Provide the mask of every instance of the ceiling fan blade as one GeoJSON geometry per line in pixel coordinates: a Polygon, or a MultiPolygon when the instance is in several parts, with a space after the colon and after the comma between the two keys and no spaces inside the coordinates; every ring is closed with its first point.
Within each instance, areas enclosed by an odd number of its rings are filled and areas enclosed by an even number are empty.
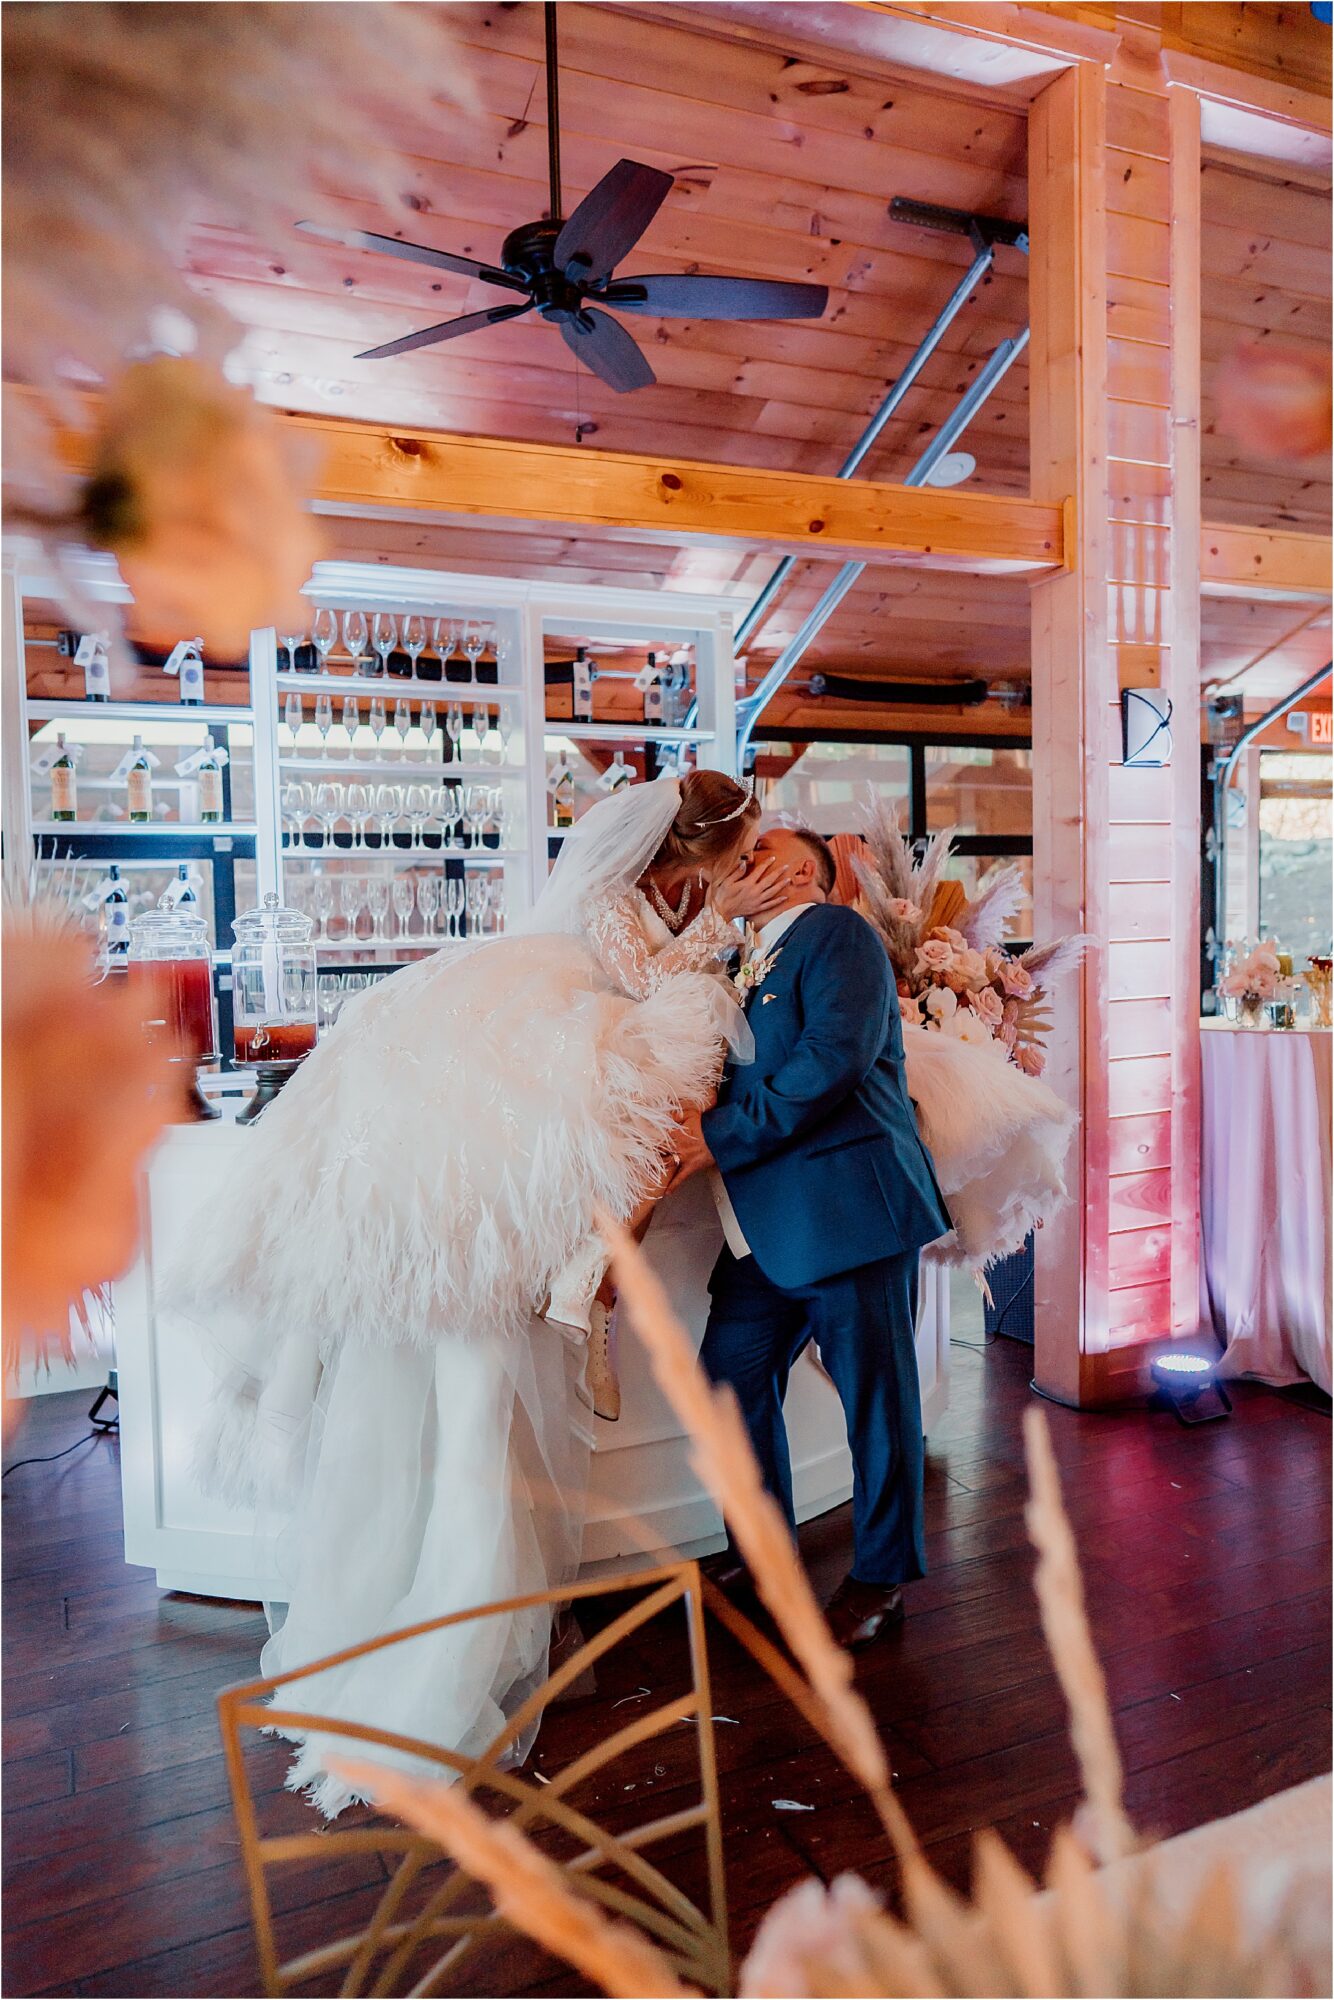
{"type": "Polygon", "coordinates": [[[599,301],[621,312],[720,320],[820,318],[828,305],[828,288],[820,285],[701,274],[656,274],[615,279],[597,292],[599,301]]]}
{"type": "Polygon", "coordinates": [[[358,354],[354,358],[358,360],[387,358],[454,338],[478,329],[520,316],[534,309],[530,299],[522,304],[497,306],[435,324],[358,354]]]}
{"type": "Polygon", "coordinates": [[[594,283],[607,276],[644,233],[674,183],[672,175],[623,158],[597,183],[564,224],[553,248],[553,262],[570,280],[594,283]]]}
{"type": "Polygon", "coordinates": [[[648,361],[629,334],[607,315],[584,308],[576,318],[561,323],[562,336],[576,357],[611,388],[619,392],[626,392],[655,383],[656,377],[648,361]]]}
{"type": "Polygon", "coordinates": [[[499,268],[427,246],[412,244],[375,232],[333,229],[301,220],[295,226],[305,234],[349,248],[383,252],[436,269],[441,269],[522,293],[526,288],[522,282],[499,268]]]}

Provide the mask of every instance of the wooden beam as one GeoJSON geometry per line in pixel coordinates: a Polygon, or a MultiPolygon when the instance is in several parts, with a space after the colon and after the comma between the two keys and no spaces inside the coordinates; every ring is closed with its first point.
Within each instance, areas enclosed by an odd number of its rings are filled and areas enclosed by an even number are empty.
{"type": "Polygon", "coordinates": [[[1061,505],[1024,499],[835,479],[770,470],[434,433],[402,434],[379,426],[288,415],[284,428],[323,457],[313,493],[320,502],[358,511],[387,507],[429,510],[442,518],[500,517],[513,522],[557,522],[652,533],[678,544],[739,540],[757,549],[949,570],[1040,576],[1062,568],[1064,539],[1061,505]]]}
{"type": "Polygon", "coordinates": [[[1201,533],[1200,585],[1203,595],[1278,601],[1324,600],[1329,598],[1333,586],[1331,537],[1318,535],[1204,523],[1201,533]]]}

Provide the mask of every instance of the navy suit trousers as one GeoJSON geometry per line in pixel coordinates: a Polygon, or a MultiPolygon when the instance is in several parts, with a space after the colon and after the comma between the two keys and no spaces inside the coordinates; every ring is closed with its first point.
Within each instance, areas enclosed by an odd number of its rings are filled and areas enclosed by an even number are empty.
{"type": "Polygon", "coordinates": [[[738,1259],[725,1247],[711,1277],[711,1310],[699,1359],[712,1381],[730,1383],[738,1398],[768,1489],[779,1500],[795,1533],[790,1457],[782,1406],[792,1365],[813,1338],[842,1402],[853,1461],[854,1578],[866,1583],[890,1587],[925,1574],[922,1495],[924,1463],[920,1394],[914,1342],[918,1250],[900,1253],[800,1288],[782,1289],[765,1277],[752,1257],[738,1259]]]}

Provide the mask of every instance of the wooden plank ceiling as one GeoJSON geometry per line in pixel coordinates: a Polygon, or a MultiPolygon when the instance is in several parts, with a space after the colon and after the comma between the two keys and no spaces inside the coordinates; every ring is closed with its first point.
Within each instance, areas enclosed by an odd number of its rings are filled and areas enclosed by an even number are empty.
{"type": "MultiPolygon", "coordinates": [[[[822,323],[752,324],[628,321],[659,375],[657,387],[617,397],[575,364],[555,330],[534,319],[384,362],[355,362],[356,350],[499,299],[500,293],[390,259],[311,243],[258,244],[215,222],[199,228],[188,250],[193,281],[249,329],[243,350],[261,396],[283,408],[480,434],[824,472],[835,470],[969,262],[965,240],[894,224],[887,206],[896,194],[1021,221],[1026,214],[1026,108],[1019,96],[980,98],[940,79],[810,60],[751,36],[742,41],[707,3],[680,10],[565,3],[561,8],[562,165],[566,211],[621,155],[671,171],[676,185],[626,270],[706,268],[828,283],[833,298],[822,323]]],[[[397,139],[408,154],[397,211],[376,208],[331,185],[321,218],[494,259],[508,229],[547,212],[541,8],[529,5],[448,8],[477,88],[476,116],[402,128],[397,139]]],[[[1248,336],[1329,344],[1329,197],[1311,178],[1281,181],[1211,160],[1204,175],[1204,373],[1248,336]]],[[[865,578],[810,651],[810,666],[884,678],[1027,674],[1027,586],[1020,581],[904,573],[865,578]]],[[[471,570],[751,593],[768,567],[726,551],[669,549],[616,534],[331,521],[334,553],[471,570]]],[[[994,347],[1026,323],[1026,262],[1020,251],[1000,249],[995,270],[957,319],[866,465],[872,477],[901,479],[994,347]]],[[[1205,518],[1327,530],[1328,473],[1248,460],[1223,436],[1211,401],[1205,404],[1205,518]]],[[[1028,381],[1021,359],[962,440],[978,462],[970,484],[985,492],[1026,492],[1028,381]]],[[[750,650],[755,672],[784,644],[828,578],[828,566],[804,562],[750,650]]],[[[1142,269],[1145,232],[1168,233],[1142,217],[1145,165],[1137,160],[1109,229],[1142,269]]],[[[1126,281],[1125,331],[1165,346],[1168,332],[1126,281]]],[[[1247,643],[1244,618],[1219,605],[1211,614],[1228,661],[1247,643]]]]}

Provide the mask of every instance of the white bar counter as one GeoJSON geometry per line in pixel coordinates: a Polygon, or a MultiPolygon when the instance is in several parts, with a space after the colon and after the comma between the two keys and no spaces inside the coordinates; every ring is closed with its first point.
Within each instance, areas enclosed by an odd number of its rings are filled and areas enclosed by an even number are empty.
{"type": "MultiPolygon", "coordinates": [[[[165,1136],[144,1174],[144,1244],[138,1262],[114,1290],[126,1562],[155,1569],[160,1587],[216,1598],[258,1601],[279,1596],[274,1548],[282,1523],[256,1520],[201,1494],[190,1471],[193,1443],[212,1379],[190,1328],[159,1310],[154,1269],[223,1175],[244,1173],[250,1130],[226,1119],[215,1123],[175,1127],[165,1136]]],[[[596,1422],[589,1515],[584,1542],[584,1567],[599,1573],[642,1564],[646,1546],[665,1545],[699,1553],[721,1541],[721,1521],[689,1467],[687,1440],[650,1376],[645,1355],[633,1335],[622,1329],[616,1338],[623,1394],[620,1422],[596,1422]]],[[[798,1514],[804,1521],[849,1499],[852,1473],[837,1394],[808,1351],[794,1369],[786,1404],[798,1514]]],[[[696,1339],[702,1337],[707,1311],[707,1280],[722,1240],[707,1185],[702,1177],[662,1204],[646,1239],[646,1250],[696,1339]]],[[[917,1338],[926,1432],[941,1420],[948,1398],[949,1334],[948,1272],[924,1260],[917,1338]]]]}

